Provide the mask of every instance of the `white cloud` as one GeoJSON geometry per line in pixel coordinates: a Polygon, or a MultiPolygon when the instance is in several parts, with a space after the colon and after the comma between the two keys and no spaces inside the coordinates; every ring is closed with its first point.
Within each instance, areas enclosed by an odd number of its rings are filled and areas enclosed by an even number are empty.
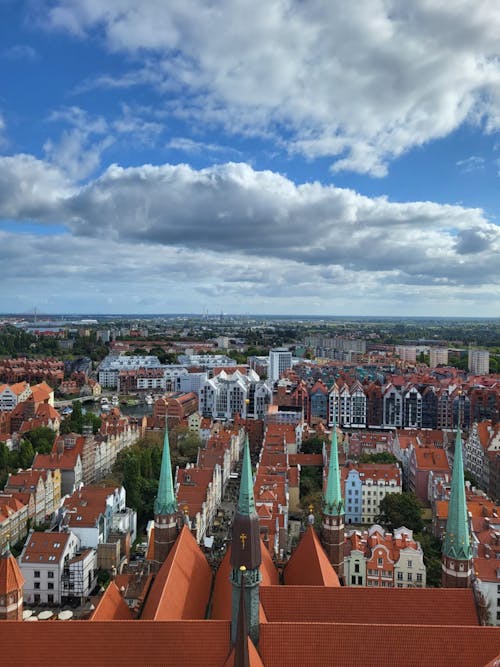
{"type": "Polygon", "coordinates": [[[35,49],[31,46],[26,44],[16,44],[4,50],[1,55],[5,58],[9,60],[20,60],[33,61],[37,59],[37,53],[35,49]]]}
{"type": "MultiPolygon", "coordinates": [[[[332,156],[334,170],[349,169],[383,176],[391,159],[416,146],[448,134],[467,121],[483,125],[489,133],[500,128],[500,61],[499,57],[500,7],[495,0],[462,0],[456,4],[438,0],[416,0],[410,4],[402,0],[361,0],[355,4],[338,0],[289,0],[225,0],[211,5],[199,0],[143,0],[140,4],[133,0],[60,0],[47,12],[51,28],[63,29],[82,36],[99,27],[110,50],[131,54],[139,65],[123,78],[108,77],[108,85],[134,85],[145,82],[162,89],[183,91],[183,104],[179,112],[221,124],[230,132],[267,132],[285,140],[290,151],[298,151],[309,157],[332,156]]],[[[98,85],[107,85],[102,76],[98,85]]]]}
{"type": "Polygon", "coordinates": [[[486,219],[481,210],[426,202],[396,203],[381,197],[372,199],[346,189],[312,183],[297,185],[280,174],[252,169],[249,165],[230,163],[199,170],[183,165],[144,166],[126,169],[113,164],[98,178],[71,190],[58,169],[28,156],[0,159],[0,215],[8,219],[49,221],[62,224],[71,231],[76,243],[93,242],[96,248],[109,248],[112,266],[119,262],[120,247],[130,250],[126,268],[148,265],[147,276],[152,270],[143,252],[161,260],[170,256],[164,270],[170,274],[174,257],[199,257],[199,266],[188,272],[191,280],[210,265],[227,267],[227,275],[205,289],[223,289],[233,294],[255,292],[258,274],[267,273],[259,293],[268,285],[268,295],[306,294],[330,294],[334,286],[349,286],[353,294],[371,294],[374,299],[378,291],[423,290],[457,293],[470,288],[489,290],[500,285],[500,228],[486,219]],[[137,258],[132,257],[132,248],[137,248],[137,258]]]}
{"type": "Polygon", "coordinates": [[[458,161],[456,163],[462,173],[470,173],[484,169],[485,163],[485,159],[481,157],[477,156],[471,156],[458,161]]]}

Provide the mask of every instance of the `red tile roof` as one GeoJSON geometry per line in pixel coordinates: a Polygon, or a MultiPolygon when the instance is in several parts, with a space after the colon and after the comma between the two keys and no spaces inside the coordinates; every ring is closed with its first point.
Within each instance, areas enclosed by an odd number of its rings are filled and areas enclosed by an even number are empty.
{"type": "Polygon", "coordinates": [[[191,620],[162,622],[150,621],[91,621],[70,621],[43,623],[8,622],[8,640],[2,643],[2,660],[5,665],[32,665],[36,663],[37,667],[79,667],[115,665],[122,667],[222,667],[230,651],[230,623],[226,621],[209,621],[191,620]]]}
{"type": "Polygon", "coordinates": [[[149,620],[201,619],[205,617],[212,583],[212,572],[204,555],[187,527],[183,526],[182,530],[168,556],[158,572],[148,595],[140,619],[149,620]]]}
{"type": "Polygon", "coordinates": [[[89,620],[91,621],[110,620],[131,620],[133,616],[127,604],[121,595],[119,590],[114,582],[110,582],[99,601],[89,620]]]}
{"type": "Polygon", "coordinates": [[[32,532],[28,537],[21,558],[21,562],[29,564],[54,562],[55,563],[60,561],[70,537],[69,533],[32,532]]]}
{"type": "Polygon", "coordinates": [[[329,561],[316,533],[313,528],[309,527],[306,531],[292,555],[284,570],[284,581],[287,586],[315,586],[340,587],[340,583],[336,573],[329,561]]]}
{"type": "Polygon", "coordinates": [[[24,584],[24,579],[16,560],[9,552],[5,552],[0,557],[0,595],[4,595],[18,590],[22,588],[24,584]]]}
{"type": "MultiPolygon", "coordinates": [[[[438,665],[458,667],[482,667],[498,654],[500,643],[500,629],[488,627],[459,627],[397,625],[309,623],[276,623],[260,624],[259,652],[265,665],[275,667],[303,667],[308,664],[317,667],[330,667],[335,664],[344,667],[359,667],[363,665],[369,667],[434,667],[438,665]]],[[[343,616],[345,608],[336,611],[343,616]]]]}
{"type": "Polygon", "coordinates": [[[340,612],[343,622],[364,624],[381,623],[385,624],[440,625],[478,625],[478,621],[472,589],[404,589],[298,586],[286,586],[261,589],[261,600],[269,622],[281,621],[290,622],[334,623],[338,621],[340,612]]]}

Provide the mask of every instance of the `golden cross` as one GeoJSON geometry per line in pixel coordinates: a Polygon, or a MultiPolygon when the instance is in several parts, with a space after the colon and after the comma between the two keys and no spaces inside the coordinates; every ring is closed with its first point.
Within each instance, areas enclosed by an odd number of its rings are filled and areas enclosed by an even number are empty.
{"type": "Polygon", "coordinates": [[[242,546],[243,550],[245,548],[245,544],[247,539],[247,535],[245,533],[241,533],[240,535],[240,539],[242,546]]]}

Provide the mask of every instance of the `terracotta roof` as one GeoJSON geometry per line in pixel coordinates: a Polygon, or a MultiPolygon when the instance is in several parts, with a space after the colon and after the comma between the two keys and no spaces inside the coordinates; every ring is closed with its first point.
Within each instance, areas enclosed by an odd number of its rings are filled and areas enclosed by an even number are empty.
{"type": "Polygon", "coordinates": [[[340,583],[336,573],[329,561],[316,533],[311,526],[306,531],[292,555],[284,570],[284,581],[287,586],[315,586],[340,587],[340,583]]]}
{"type": "Polygon", "coordinates": [[[114,582],[110,582],[100,599],[96,607],[89,620],[91,621],[110,620],[131,620],[133,616],[128,606],[120,593],[119,589],[114,582]]]}
{"type": "MultiPolygon", "coordinates": [[[[248,667],[266,667],[263,662],[255,646],[249,636],[247,639],[248,644],[248,648],[249,658],[248,667]]],[[[235,648],[233,648],[225,663],[223,667],[234,667],[235,663],[235,648]]]]}
{"type": "Polygon", "coordinates": [[[136,667],[143,664],[149,667],[222,667],[228,655],[230,647],[230,623],[226,621],[172,621],[166,622],[144,621],[94,621],[73,621],[41,623],[9,622],[9,641],[3,642],[2,659],[6,665],[32,665],[36,654],[36,667],[52,667],[65,666],[80,667],[112,665],[123,667],[136,667]]]}
{"type": "Polygon", "coordinates": [[[52,562],[56,563],[60,561],[71,535],[67,533],[32,532],[27,539],[21,557],[21,563],[31,564],[52,562]]]}
{"type": "Polygon", "coordinates": [[[381,623],[385,624],[440,625],[460,625],[477,626],[478,622],[472,589],[437,589],[432,588],[418,589],[399,589],[343,587],[293,586],[261,588],[261,600],[269,622],[281,621],[290,622],[334,623],[338,621],[340,612],[343,622],[364,624],[381,623]]]}
{"type": "Polygon", "coordinates": [[[416,447],[414,450],[417,467],[421,470],[429,470],[433,469],[444,470],[449,470],[449,464],[445,450],[432,447],[416,447]]]}
{"type": "Polygon", "coordinates": [[[205,617],[212,581],[212,572],[204,555],[187,527],[183,526],[182,530],[170,552],[155,578],[148,595],[141,615],[141,619],[150,620],[200,619],[205,617]]]}
{"type": "Polygon", "coordinates": [[[52,470],[59,469],[63,470],[72,469],[76,466],[79,453],[76,447],[73,449],[66,449],[63,454],[37,454],[33,462],[33,468],[44,469],[50,469],[52,470]]]}
{"type": "Polygon", "coordinates": [[[24,584],[24,580],[21,571],[15,558],[8,551],[0,556],[0,594],[4,595],[22,588],[24,584]]]}
{"type": "Polygon", "coordinates": [[[323,456],[320,454],[289,454],[289,463],[291,466],[295,466],[299,464],[303,466],[323,466],[323,456]]]}
{"type": "MultiPolygon", "coordinates": [[[[433,667],[440,665],[459,667],[482,667],[498,654],[500,642],[500,629],[489,627],[460,627],[394,625],[305,623],[270,623],[260,625],[259,651],[265,665],[275,667],[301,667],[312,664],[316,667],[330,667],[334,664],[344,667],[357,667],[361,665],[376,667],[382,664],[386,667],[433,667]]],[[[345,607],[338,612],[343,615],[345,607]]]]}

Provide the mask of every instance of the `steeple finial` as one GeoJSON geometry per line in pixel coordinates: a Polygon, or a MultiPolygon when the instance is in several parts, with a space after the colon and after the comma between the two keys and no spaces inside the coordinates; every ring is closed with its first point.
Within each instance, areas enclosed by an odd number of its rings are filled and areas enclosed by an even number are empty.
{"type": "Polygon", "coordinates": [[[330,455],[328,473],[327,486],[324,498],[324,514],[331,516],[342,514],[343,504],[340,481],[340,475],[338,459],[337,427],[336,420],[336,414],[334,411],[334,420],[332,432],[330,455]]]}
{"type": "Polygon", "coordinates": [[[458,424],[455,446],[454,460],[449,505],[445,536],[443,544],[443,554],[453,559],[466,561],[472,559],[472,551],[470,540],[466,499],[464,477],[462,442],[460,426],[458,424]]]}
{"type": "Polygon", "coordinates": [[[174,491],[172,475],[170,451],[168,431],[168,426],[166,423],[160,475],[158,490],[154,505],[154,513],[157,515],[169,515],[177,512],[177,503],[174,491]]]}
{"type": "Polygon", "coordinates": [[[238,511],[241,515],[248,516],[256,512],[254,499],[253,486],[253,480],[248,437],[247,435],[245,442],[243,455],[243,459],[241,477],[238,506],[238,511]]]}

